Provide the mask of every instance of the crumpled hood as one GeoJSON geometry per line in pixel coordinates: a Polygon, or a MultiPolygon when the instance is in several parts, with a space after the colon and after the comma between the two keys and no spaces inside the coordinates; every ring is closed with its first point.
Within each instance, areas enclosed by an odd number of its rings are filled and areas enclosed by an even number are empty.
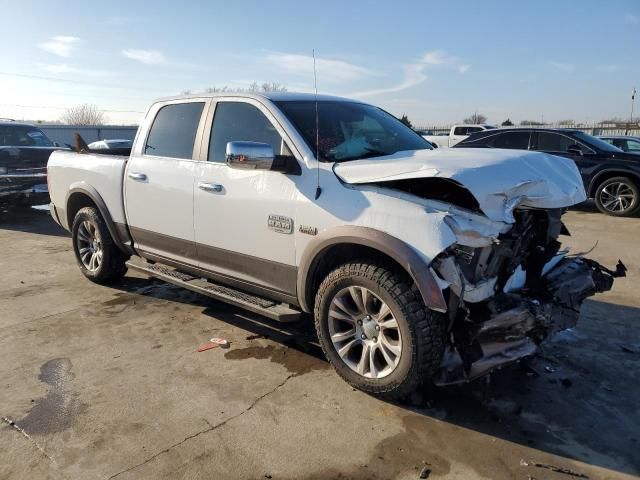
{"type": "Polygon", "coordinates": [[[539,152],[497,149],[460,148],[427,150],[404,151],[385,156],[339,163],[334,166],[334,172],[343,181],[350,184],[376,183],[415,178],[438,177],[450,179],[457,182],[469,190],[476,199],[485,215],[492,220],[514,223],[512,210],[519,206],[542,208],[558,208],[567,207],[584,201],[586,197],[581,177],[575,164],[572,160],[539,152]]]}

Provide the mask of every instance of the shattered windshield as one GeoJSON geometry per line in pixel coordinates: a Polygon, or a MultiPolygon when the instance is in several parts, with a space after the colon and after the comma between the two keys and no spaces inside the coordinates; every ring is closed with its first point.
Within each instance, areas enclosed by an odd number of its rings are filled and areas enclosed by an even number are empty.
{"type": "MultiPolygon", "coordinates": [[[[318,101],[318,135],[317,139],[320,161],[340,162],[389,155],[399,151],[428,149],[432,149],[431,145],[422,137],[391,115],[376,107],[355,102],[331,101],[318,101]]],[[[316,101],[280,101],[275,103],[298,131],[312,151],[316,152],[316,101]]]]}

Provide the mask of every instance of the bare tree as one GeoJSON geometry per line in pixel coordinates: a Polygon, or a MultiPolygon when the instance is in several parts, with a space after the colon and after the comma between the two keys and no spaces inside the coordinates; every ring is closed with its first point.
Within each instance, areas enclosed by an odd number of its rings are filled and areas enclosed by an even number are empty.
{"type": "Polygon", "coordinates": [[[100,125],[104,124],[106,119],[104,114],[96,105],[90,104],[82,104],[66,110],[61,117],[61,121],[66,124],[73,125],[100,125]]]}
{"type": "Polygon", "coordinates": [[[264,92],[286,92],[287,88],[279,83],[277,82],[266,82],[261,85],[261,90],[264,92]]]}
{"type": "Polygon", "coordinates": [[[486,122],[488,118],[484,115],[476,112],[474,112],[471,116],[464,119],[463,122],[465,124],[482,124],[486,122]]]}
{"type": "Polygon", "coordinates": [[[214,86],[205,89],[205,93],[226,93],[224,92],[232,93],[236,92],[240,93],[245,92],[251,93],[268,92],[286,92],[287,88],[283,85],[277,82],[265,82],[261,84],[255,81],[246,88],[243,87],[231,88],[226,85],[221,87],[214,86]]]}
{"type": "Polygon", "coordinates": [[[520,122],[520,126],[541,126],[545,124],[543,123],[538,121],[532,120],[523,120],[520,122]]]}
{"type": "Polygon", "coordinates": [[[563,120],[560,120],[558,123],[559,126],[568,126],[575,125],[575,121],[571,119],[567,119],[563,120]]]}

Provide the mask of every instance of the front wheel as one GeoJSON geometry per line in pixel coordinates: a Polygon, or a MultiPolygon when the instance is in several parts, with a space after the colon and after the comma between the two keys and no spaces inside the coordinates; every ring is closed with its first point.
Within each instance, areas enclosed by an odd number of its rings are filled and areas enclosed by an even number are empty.
{"type": "Polygon", "coordinates": [[[600,184],[596,190],[595,197],[595,202],[598,209],[603,213],[614,216],[630,216],[636,213],[640,207],[640,190],[636,182],[627,177],[614,177],[606,180],[600,184]]]}
{"type": "Polygon", "coordinates": [[[341,377],[354,387],[369,393],[400,399],[405,397],[424,383],[429,381],[440,365],[444,349],[445,315],[426,309],[420,294],[410,278],[389,268],[366,262],[345,264],[330,273],[321,284],[315,299],[315,324],[320,343],[326,356],[341,377]]]}
{"type": "Polygon", "coordinates": [[[124,276],[127,270],[126,264],[127,256],[116,247],[104,221],[97,210],[91,207],[84,207],[78,211],[73,221],[72,230],[73,249],[80,269],[87,278],[96,283],[103,284],[118,280],[124,276]]]}

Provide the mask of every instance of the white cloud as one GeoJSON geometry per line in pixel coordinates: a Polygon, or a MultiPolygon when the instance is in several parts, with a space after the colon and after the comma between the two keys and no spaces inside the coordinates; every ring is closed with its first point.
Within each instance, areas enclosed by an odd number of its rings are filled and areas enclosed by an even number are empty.
{"type": "Polygon", "coordinates": [[[640,24],[640,15],[633,14],[628,12],[625,16],[625,22],[629,24],[633,24],[636,25],[640,24]]]}
{"type": "Polygon", "coordinates": [[[126,49],[121,52],[125,57],[148,65],[153,65],[166,63],[166,59],[163,53],[159,51],[155,50],[133,49],[126,49]]]}
{"type": "Polygon", "coordinates": [[[456,57],[450,56],[443,51],[439,50],[428,52],[423,55],[421,62],[428,65],[446,65],[455,63],[458,59],[456,57]]]}
{"type": "Polygon", "coordinates": [[[55,74],[66,74],[83,75],[89,77],[100,77],[108,75],[109,73],[101,70],[89,69],[67,64],[46,64],[41,67],[48,72],[55,74]]]}
{"type": "Polygon", "coordinates": [[[561,72],[570,73],[574,71],[575,71],[575,66],[572,64],[554,61],[552,61],[548,63],[557,70],[561,72]]]}
{"type": "Polygon", "coordinates": [[[356,92],[349,95],[355,97],[366,97],[402,91],[422,83],[428,78],[423,72],[425,65],[420,63],[410,64],[404,65],[404,76],[402,81],[392,86],[364,91],[356,92]]]}
{"type": "Polygon", "coordinates": [[[470,64],[465,63],[458,57],[450,55],[443,51],[439,50],[436,50],[425,53],[417,62],[403,65],[404,75],[402,81],[394,85],[377,89],[356,92],[350,95],[357,97],[364,97],[397,92],[411,88],[426,81],[427,75],[423,72],[427,69],[433,67],[442,67],[455,68],[459,73],[464,74],[471,68],[470,64]]]}
{"type": "Polygon", "coordinates": [[[421,58],[420,62],[430,66],[439,66],[455,68],[459,73],[466,73],[471,67],[471,65],[463,62],[459,57],[447,54],[445,51],[439,50],[435,50],[425,53],[421,58]]]}
{"type": "Polygon", "coordinates": [[[604,65],[600,65],[596,66],[596,70],[600,72],[613,72],[619,70],[619,66],[617,65],[611,64],[608,64],[604,65]]]}
{"type": "MultiPolygon", "coordinates": [[[[341,83],[356,80],[366,76],[375,75],[369,69],[341,60],[316,57],[316,67],[319,83],[341,83]]],[[[313,57],[306,55],[279,53],[271,53],[266,56],[266,60],[286,72],[306,76],[313,79],[313,57]]]]}
{"type": "Polygon", "coordinates": [[[50,38],[47,42],[40,43],[38,47],[47,52],[63,57],[70,57],[78,42],[79,42],[79,38],[71,36],[55,36],[50,38]]]}

